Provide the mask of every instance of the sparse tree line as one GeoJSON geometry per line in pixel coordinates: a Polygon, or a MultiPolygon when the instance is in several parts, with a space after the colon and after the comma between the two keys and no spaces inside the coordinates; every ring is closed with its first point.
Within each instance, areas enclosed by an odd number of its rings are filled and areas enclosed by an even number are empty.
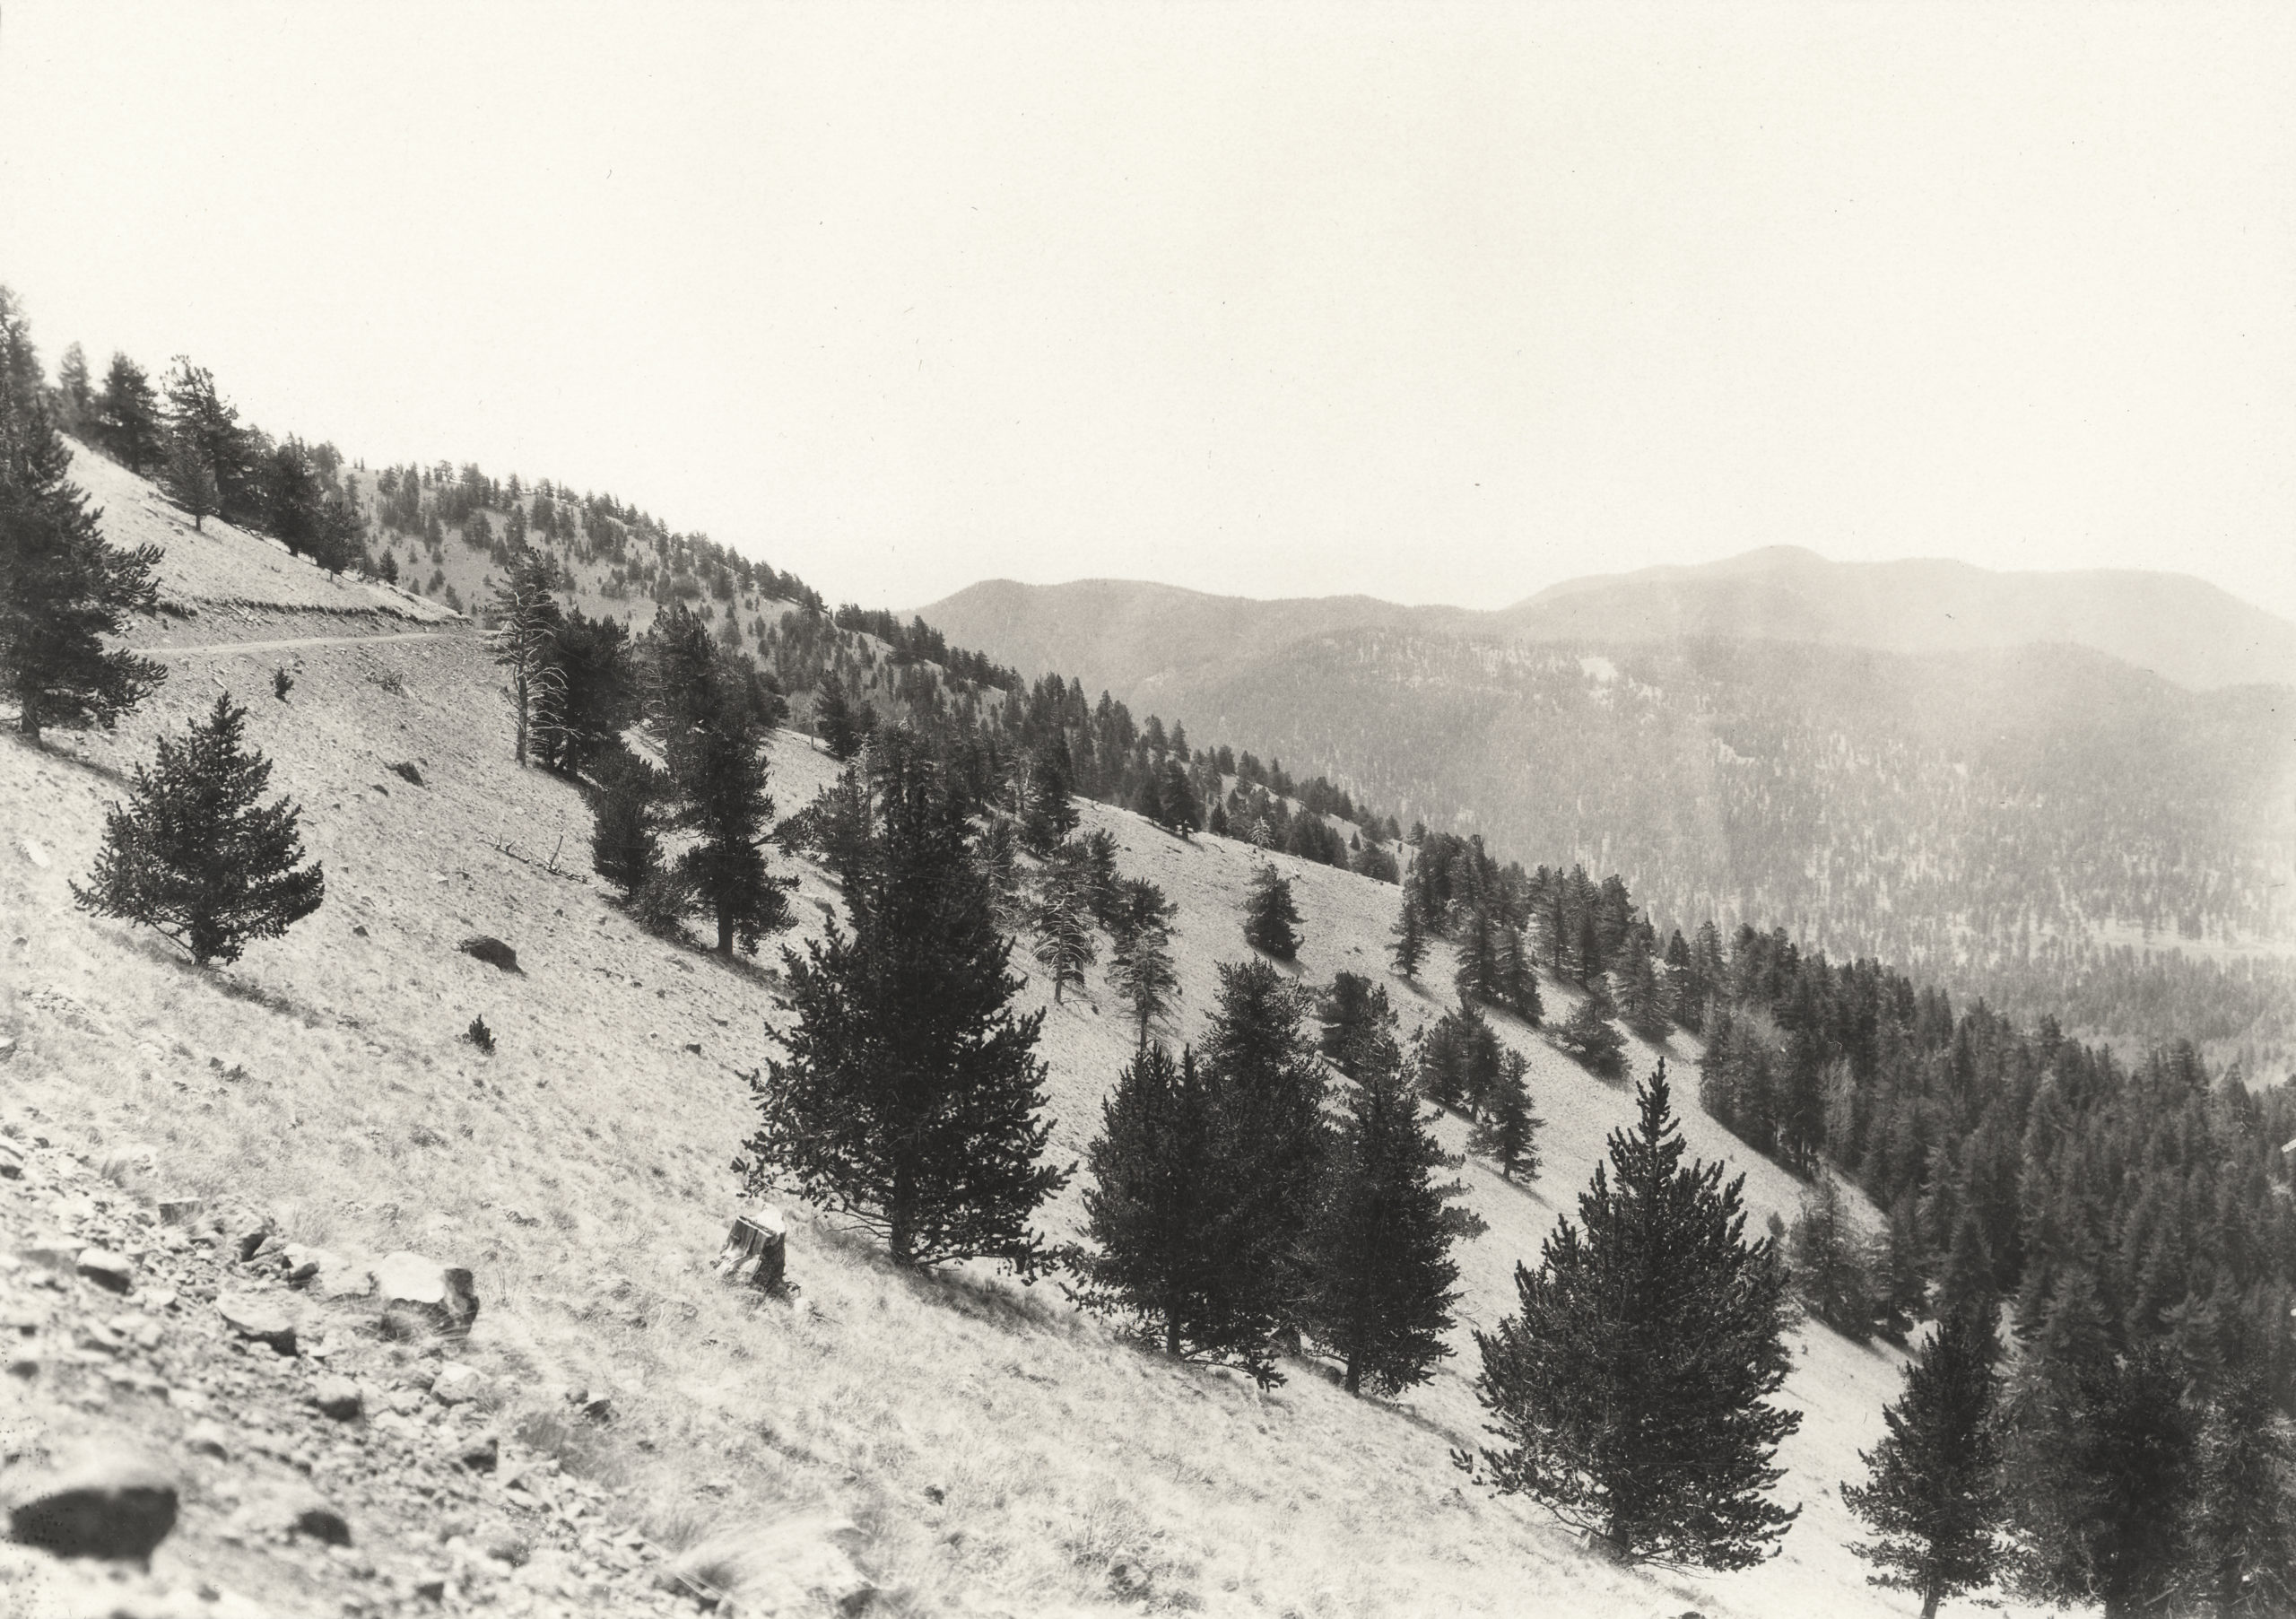
{"type": "MultiPolygon", "coordinates": [[[[1844,1491],[1875,1534],[1860,1550],[1927,1604],[1996,1581],[2045,1601],[2100,1601],[2108,1612],[2283,1613],[2296,1598],[2290,1302],[2296,1298],[2296,1219],[2279,1145],[2296,1136],[2296,1098],[2210,1075],[2189,1046],[2134,1062],[1948,999],[1867,960],[1836,967],[1776,932],[1657,936],[1619,879],[1497,864],[1477,840],[1422,834],[1403,890],[1394,961],[1411,978],[1436,937],[1454,947],[1459,1003],[1405,1049],[1382,988],[1349,973],[1311,995],[1268,963],[1297,957],[1301,918],[1281,871],[1263,863],[1241,910],[1257,960],[1225,968],[1201,1039],[1174,1049],[1158,1036],[1178,998],[1169,901],[1119,873],[1106,833],[1079,834],[1072,793],[1178,778],[1194,804],[1220,767],[1152,721],[1137,737],[1116,704],[1020,746],[1004,724],[856,726],[852,769],[798,815],[775,822],[764,740],[787,710],[775,682],[677,602],[641,637],[556,605],[546,560],[526,553],[500,592],[491,642],[514,697],[513,749],[593,782],[596,866],[653,927],[709,917],[718,951],[752,950],[791,920],[767,847],[816,849],[843,886],[850,925],[783,957],[794,1024],[755,1082],[761,1120],[742,1169],[881,1232],[901,1264],[997,1257],[1033,1275],[1059,1266],[1078,1294],[1172,1352],[1267,1376],[1294,1342],[1329,1350],[1352,1390],[1392,1393],[1422,1381],[1446,1351],[1464,1216],[1426,1106],[1465,1119],[1470,1148],[1514,1179],[1536,1173],[1538,1119],[1492,1019],[1542,1025],[1537,969],[1583,991],[1554,1042],[1599,1073],[1622,1066],[1616,1020],[1654,1037],[1675,1023],[1706,1035],[1699,1095],[1714,1117],[1813,1182],[1792,1232],[1750,1240],[1736,1185],[1683,1157],[1663,1065],[1639,1092],[1641,1117],[1518,1284],[1518,1312],[1477,1339],[1494,1444],[1459,1459],[1494,1487],[1529,1493],[1623,1557],[1736,1567],[1767,1554],[1793,1517],[1771,1501],[1788,1302],[1848,1336],[1904,1337],[1931,1319],[1866,1481],[1844,1491]],[[1087,1158],[1090,1247],[1048,1252],[1030,1222],[1074,1171],[1048,1164],[1039,1014],[1015,1014],[1009,954],[1024,927],[1059,994],[1084,988],[1100,953],[1138,1035],[1087,1158]],[[1836,1174],[1866,1189],[1885,1220],[1863,1234],[1836,1174]],[[622,740],[638,722],[657,765],[622,740]]],[[[78,489],[20,311],[0,295],[0,666],[23,731],[116,722],[164,673],[103,642],[152,602],[153,553],[109,547],[78,489]]],[[[78,902],[159,929],[199,962],[227,961],[317,909],[325,887],[238,706],[225,699],[137,772],[78,902]]]]}

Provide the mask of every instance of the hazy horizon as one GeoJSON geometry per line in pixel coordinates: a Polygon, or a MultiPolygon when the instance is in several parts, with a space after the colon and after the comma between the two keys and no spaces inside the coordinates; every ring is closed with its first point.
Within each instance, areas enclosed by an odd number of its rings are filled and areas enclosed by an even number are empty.
{"type": "Polygon", "coordinates": [[[568,8],[374,13],[278,5],[198,13],[35,0],[0,22],[0,278],[23,299],[48,364],[76,339],[97,367],[117,347],[155,370],[187,352],[258,422],[380,463],[449,458],[613,493],[801,575],[833,598],[917,605],[986,579],[1138,579],[1257,599],[1360,594],[1404,604],[1503,607],[1571,577],[1709,562],[1779,544],[1853,562],[1934,555],[2013,571],[2132,568],[2190,574],[2295,621],[2296,220],[2281,203],[2296,171],[2296,13],[2279,8],[568,8]]]}

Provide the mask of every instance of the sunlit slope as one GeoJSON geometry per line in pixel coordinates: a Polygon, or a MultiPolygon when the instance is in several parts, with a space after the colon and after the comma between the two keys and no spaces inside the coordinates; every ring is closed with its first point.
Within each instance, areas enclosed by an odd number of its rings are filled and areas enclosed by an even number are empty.
{"type": "MultiPolygon", "coordinates": [[[[1787,1397],[1807,1413],[1781,1493],[1806,1507],[1779,1562],[1712,1580],[1618,1571],[1585,1554],[1539,1510],[1470,1487],[1448,1454],[1477,1434],[1465,1327],[1510,1308],[1511,1272],[1573,1198],[1632,1102],[1509,1023],[1503,1037],[1529,1055],[1545,1171],[1522,1189],[1473,1164],[1462,1173],[1490,1233],[1465,1250],[1462,1350],[1432,1385],[1392,1406],[1351,1400],[1309,1364],[1272,1394],[1135,1351],[1042,1284],[1031,1291],[985,1275],[922,1281],[892,1274],[872,1245],[798,1214],[791,1243],[798,1306],[753,1308],[708,1274],[736,1195],[730,1162],[751,1124],[746,1084],[782,1012],[770,967],[730,967],[639,933],[586,875],[588,814],[570,784],[512,764],[500,684],[465,627],[435,638],[179,656],[170,684],[113,737],[60,738],[46,754],[0,742],[0,1020],[22,1046],[5,1072],[7,1109],[91,1150],[144,1143],[158,1164],[138,1189],[190,1188],[269,1206],[295,1239],[375,1252],[412,1246],[474,1267],[485,1306],[469,1353],[516,1388],[504,1423],[551,1408],[550,1382],[614,1389],[622,1417],[570,1459],[617,1490],[616,1509],[671,1546],[706,1525],[827,1501],[854,1514],[870,1537],[864,1561],[920,1612],[1088,1609],[1134,1594],[1213,1613],[1816,1615],[1904,1611],[1866,1589],[1834,1493],[1897,1385],[1894,1357],[1804,1331],[1787,1397]],[[249,737],[276,762],[273,786],[303,803],[305,840],[328,873],[326,908],[226,972],[193,971],[154,937],[74,912],[65,882],[92,863],[102,807],[160,730],[178,728],[222,687],[250,709],[249,737]],[[521,971],[507,975],[455,949],[479,932],[513,944],[521,971]],[[482,1014],[499,1042],[488,1058],[459,1037],[482,1014]],[[271,694],[278,666],[296,677],[286,703],[271,694]]],[[[1214,1003],[1218,964],[1244,955],[1236,908],[1255,854],[1219,839],[1178,843],[1128,814],[1085,804],[1085,824],[1115,833],[1126,873],[1153,879],[1178,902],[1183,1036],[1214,1003]]],[[[1305,916],[1304,980],[1350,969],[1385,978],[1408,1020],[1434,1016],[1448,1000],[1449,958],[1439,948],[1416,989],[1385,973],[1396,889],[1283,857],[1305,916]]],[[[1092,993],[1048,1010],[1043,1040],[1060,1161],[1081,1159],[1133,1032],[1096,975],[1092,993]]],[[[774,793],[786,814],[831,778],[830,761],[786,734],[773,748],[774,793]]],[[[1745,1162],[1752,1224],[1794,1209],[1796,1187],[1773,1165],[1745,1162]]],[[[1687,1136],[1700,1155],[1730,1154],[1730,1140],[1694,1110],[1688,1041],[1675,1042],[1687,1136]]],[[[839,897],[819,868],[797,861],[798,948],[839,897]]],[[[257,577],[254,539],[207,538],[219,575],[257,577]]],[[[1073,1185],[1046,1221],[1057,1236],[1075,1232],[1081,1188],[1073,1185]]],[[[176,642],[182,623],[157,620],[137,638],[176,642]]],[[[1570,992],[1544,985],[1552,1015],[1568,1012],[1570,992]]],[[[396,618],[343,630],[409,631],[396,618]]],[[[239,640],[283,639],[249,621],[239,640]]]]}

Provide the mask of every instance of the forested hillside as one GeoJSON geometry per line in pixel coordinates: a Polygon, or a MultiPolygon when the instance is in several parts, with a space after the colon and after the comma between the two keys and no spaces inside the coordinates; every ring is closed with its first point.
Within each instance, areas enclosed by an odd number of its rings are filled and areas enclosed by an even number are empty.
{"type": "MultiPolygon", "coordinates": [[[[1168,710],[1265,744],[1429,826],[1480,831],[1492,847],[1527,859],[1566,859],[1622,874],[1662,917],[1786,927],[1807,944],[1882,958],[2026,1012],[2053,1011],[2083,1031],[2132,1040],[2184,1035],[2257,1065],[2278,1062],[2296,1023],[2290,876],[2296,866],[2296,753],[2285,687],[2188,690],[2089,649],[2055,645],[1918,655],[1770,640],[1546,645],[1392,622],[1263,640],[1195,668],[1166,664],[1144,679],[1168,710]]],[[[951,622],[996,651],[996,624],[955,612],[951,622]]],[[[1077,606],[1066,587],[1047,593],[1046,612],[1061,620],[1077,606]]]]}

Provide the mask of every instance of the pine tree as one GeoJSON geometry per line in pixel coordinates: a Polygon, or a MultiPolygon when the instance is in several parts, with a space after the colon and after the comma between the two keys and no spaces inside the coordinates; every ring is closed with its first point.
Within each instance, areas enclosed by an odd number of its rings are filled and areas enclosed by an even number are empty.
{"type": "Polygon", "coordinates": [[[1857,1233],[1851,1225],[1840,1189],[1831,1176],[1821,1168],[1814,1188],[1805,1197],[1792,1229],[1790,1249],[1795,1286],[1808,1311],[1854,1342],[1864,1342],[1871,1336],[1874,1313],[1857,1233]]]}
{"type": "Polygon", "coordinates": [[[1504,1056],[1498,1076],[1479,1110],[1468,1144],[1468,1151],[1492,1158],[1509,1182],[1535,1180],[1540,1168],[1535,1139],[1544,1121],[1532,1111],[1526,1079],[1528,1065],[1520,1053],[1509,1051],[1504,1056]]]}
{"type": "Polygon", "coordinates": [[[1280,962],[1294,962],[1300,942],[1297,929],[1301,918],[1295,905],[1290,882],[1268,861],[1257,866],[1245,903],[1244,935],[1251,947],[1280,962]]]}
{"type": "Polygon", "coordinates": [[[2022,1595],[2057,1604],[2100,1602],[2109,1619],[2130,1619],[2168,1600],[2179,1585],[2192,1554],[2197,1484],[2197,1428],[2171,1348],[2159,1342],[2116,1352],[2093,1281],[2077,1266],[2063,1274],[2009,1397],[2003,1470],[2013,1528],[2022,1552],[2013,1581],[2022,1595]]]}
{"type": "Polygon", "coordinates": [[[1253,1249],[1233,1240],[1245,1214],[1223,1143],[1218,1082],[1186,1050],[1177,1064],[1160,1041],[1143,1049],[1103,1104],[1103,1126],[1087,1154],[1091,1179],[1083,1198],[1093,1250],[1075,1257],[1074,1267],[1084,1281],[1075,1296],[1091,1308],[1127,1311],[1174,1357],[1237,1365],[1264,1381],[1271,1378],[1277,1300],[1252,1262],[1253,1249]]]}
{"type": "Polygon", "coordinates": [[[1264,961],[1220,966],[1220,997],[1205,1032],[1202,1058],[1217,1089],[1223,1163],[1237,1189],[1239,1214],[1231,1235],[1239,1264],[1270,1301],[1273,1311],[1290,1319],[1302,1282],[1300,1268],[1306,1227],[1313,1213],[1325,1146],[1325,1070],[1302,1027],[1305,1014],[1301,995],[1264,961]]]}
{"type": "Polygon", "coordinates": [[[1624,1039],[1610,1021],[1610,1005],[1598,980],[1592,980],[1587,994],[1553,1036],[1560,1049],[1596,1074],[1608,1075],[1619,1074],[1623,1068],[1624,1039]]]}
{"type": "Polygon", "coordinates": [[[594,826],[592,839],[593,869],[621,891],[627,904],[659,870],[662,852],[660,832],[670,788],[667,778],[648,762],[620,747],[604,756],[599,766],[599,784],[593,796],[594,826]]]}
{"type": "Polygon", "coordinates": [[[1685,1164],[1663,1064],[1639,1092],[1639,1125],[1611,1135],[1609,1169],[1600,1164],[1579,1204],[1580,1224],[1563,1220],[1546,1239],[1537,1272],[1517,1266],[1519,1312],[1477,1338],[1483,1367],[1476,1388],[1500,1445],[1457,1459],[1502,1492],[1528,1493],[1622,1560],[1729,1569],[1758,1563],[1799,1513],[1766,1499],[1783,1471],[1771,1464],[1778,1444],[1799,1426],[1800,1414],[1766,1405],[1788,1371],[1783,1271],[1769,1240],[1745,1240],[1741,1179],[1724,1185],[1720,1164],[1685,1164]]]}
{"type": "Polygon", "coordinates": [[[1637,1034],[1652,1040],[1665,1038],[1668,1022],[1648,945],[1639,927],[1630,932],[1618,977],[1617,1003],[1620,1018],[1637,1034]]]}
{"type": "Polygon", "coordinates": [[[1055,1004],[1060,1003],[1065,985],[1083,986],[1085,971],[1097,959],[1092,924],[1086,889],[1086,875],[1076,857],[1057,855],[1041,868],[1030,915],[1036,959],[1051,972],[1055,1004]]]}
{"type": "Polygon", "coordinates": [[[1024,841],[1033,854],[1048,855],[1065,840],[1077,826],[1080,815],[1072,799],[1073,770],[1065,738],[1058,737],[1037,750],[1029,757],[1024,782],[1022,826],[1024,841]]]}
{"type": "Polygon", "coordinates": [[[1140,1049],[1146,1049],[1151,1024],[1165,1014],[1180,993],[1178,975],[1170,951],[1170,923],[1176,910],[1155,883],[1141,878],[1118,883],[1118,899],[1109,921],[1112,941],[1109,974],[1118,993],[1131,1010],[1137,1026],[1140,1049]]]}
{"type": "Polygon", "coordinates": [[[100,638],[120,632],[130,612],[154,608],[158,591],[150,573],[161,553],[156,545],[126,552],[107,544],[83,491],[67,480],[71,454],[48,418],[30,331],[12,294],[0,287],[0,689],[16,700],[19,732],[36,742],[48,727],[110,727],[166,676],[156,661],[105,648],[100,638]]]}
{"type": "Polygon", "coordinates": [[[493,625],[485,642],[493,660],[509,672],[514,718],[514,760],[522,767],[527,761],[531,738],[539,740],[544,751],[556,748],[562,722],[566,682],[558,657],[558,637],[564,620],[550,588],[552,571],[547,559],[529,552],[516,559],[505,581],[496,587],[492,605],[493,625]]]}
{"type": "Polygon", "coordinates": [[[198,476],[211,481],[216,497],[213,510],[233,521],[253,517],[257,511],[251,433],[239,422],[237,409],[220,395],[211,372],[178,354],[164,383],[171,473],[170,492],[180,500],[185,498],[178,478],[198,476]]]}
{"type": "Polygon", "coordinates": [[[2260,1619],[2296,1612],[2296,1430],[2271,1397],[2268,1380],[2250,1368],[2241,1368],[2231,1376],[2210,1406],[2200,1445],[2200,1510],[2197,1529],[2204,1574],[2220,1619],[2260,1619]]]}
{"type": "Polygon", "coordinates": [[[1532,956],[1522,929],[1510,924],[1502,926],[1500,936],[1497,990],[1498,1003],[1535,1029],[1543,1023],[1544,1009],[1532,956]]]}
{"type": "Polygon", "coordinates": [[[1873,1452],[1859,1454],[1870,1473],[1866,1485],[1843,1484],[1840,1499],[1876,1533],[1876,1540],[1852,1548],[1882,1571],[1868,1576],[1870,1584],[1919,1593],[1924,1619],[1934,1619],[1942,1599],[1991,1584],[2005,1566],[2006,1550],[1998,1534],[2005,1512],[1997,1479],[1995,1367],[2001,1349],[1989,1310],[1979,1309],[1950,1313],[1905,1371],[1903,1392],[1883,1413],[1888,1434],[1873,1452]]]}
{"type": "Polygon", "coordinates": [[[1014,1017],[1010,1003],[1022,981],[1008,971],[1010,941],[998,932],[986,881],[971,857],[970,826],[943,770],[899,730],[887,734],[878,762],[868,847],[845,883],[852,926],[783,956],[796,1023],[756,1086],[761,1116],[744,1165],[753,1186],[782,1185],[885,1236],[896,1264],[922,1266],[975,1257],[999,1257],[1031,1275],[1042,1256],[1031,1217],[1068,1179],[1041,1161],[1052,1124],[1044,1119],[1046,1068],[1034,1054],[1043,1013],[1014,1017]]]}
{"type": "Polygon", "coordinates": [[[95,399],[90,370],[83,351],[76,341],[67,346],[59,361],[54,399],[56,421],[59,431],[83,441],[93,435],[95,399]]]}
{"type": "Polygon", "coordinates": [[[1399,918],[1391,931],[1396,941],[1389,951],[1396,971],[1407,979],[1415,979],[1419,965],[1425,957],[1427,927],[1416,885],[1405,883],[1399,918]]]}
{"type": "Polygon", "coordinates": [[[144,370],[124,353],[115,353],[110,360],[103,386],[95,402],[94,424],[97,442],[111,457],[133,473],[143,474],[158,464],[165,445],[156,395],[144,370]]]}
{"type": "Polygon", "coordinates": [[[817,692],[813,710],[813,726],[832,758],[842,763],[857,759],[874,728],[874,718],[865,703],[857,707],[849,699],[839,678],[833,673],[824,676],[817,692]]]}
{"type": "Polygon", "coordinates": [[[762,936],[793,924],[786,892],[795,883],[770,875],[763,849],[775,816],[768,785],[763,714],[771,696],[754,670],[719,651],[700,621],[681,604],[659,616],[648,634],[648,716],[661,745],[674,798],[669,824],[697,838],[679,857],[676,869],[699,902],[717,920],[717,953],[730,957],[735,945],[753,954],[762,936]]]}
{"type": "Polygon", "coordinates": [[[258,802],[268,784],[272,764],[258,750],[243,746],[246,711],[220,694],[205,722],[196,722],[181,745],[162,736],[151,770],[138,766],[126,805],[111,805],[98,860],[86,888],[72,883],[75,903],[83,910],[149,926],[182,946],[196,962],[235,962],[250,939],[275,937],[321,905],[326,884],[320,866],[303,866],[298,807],[284,798],[265,806],[258,802]]]}
{"type": "Polygon", "coordinates": [[[1330,1142],[1314,1223],[1308,1233],[1307,1284],[1300,1317],[1308,1331],[1344,1362],[1346,1392],[1389,1396],[1428,1380],[1437,1363],[1451,1353],[1443,1337],[1452,1326],[1458,1267],[1449,1256],[1452,1229],[1444,1206],[1462,1189],[1457,1182],[1439,1183],[1436,1172],[1454,1166],[1421,1116],[1419,1101],[1405,1080],[1393,1039],[1381,1039],[1361,1052],[1363,1071],[1345,1102],[1345,1113],[1330,1142]]]}
{"type": "Polygon", "coordinates": [[[1361,974],[1341,971],[1318,1006],[1318,1016],[1321,1028],[1318,1049],[1344,1077],[1361,1082],[1378,1056],[1382,1042],[1393,1046],[1396,1018],[1383,987],[1376,986],[1361,974]]]}

